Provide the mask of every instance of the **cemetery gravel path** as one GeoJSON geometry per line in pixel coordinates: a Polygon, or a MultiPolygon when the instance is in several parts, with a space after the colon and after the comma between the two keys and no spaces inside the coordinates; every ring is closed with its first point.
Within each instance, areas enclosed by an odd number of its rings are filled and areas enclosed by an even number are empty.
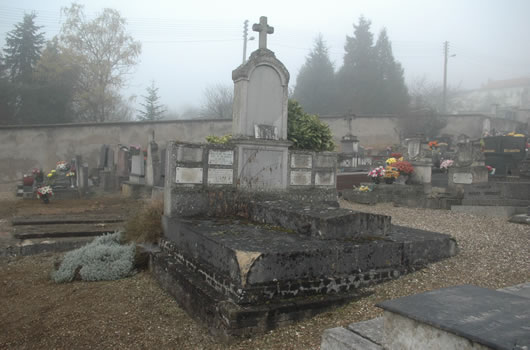
{"type": "Polygon", "coordinates": [[[254,349],[319,349],[321,335],[324,329],[346,325],[352,322],[369,319],[382,314],[373,304],[383,300],[459,284],[471,284],[491,288],[498,288],[530,281],[530,226],[509,223],[503,218],[482,217],[439,210],[400,208],[387,204],[367,206],[341,202],[343,207],[372,212],[392,215],[393,223],[452,234],[457,240],[461,252],[457,256],[437,263],[396,280],[370,288],[372,295],[331,312],[327,312],[309,320],[230,345],[217,344],[202,327],[193,322],[156,283],[147,272],[142,272],[130,278],[111,282],[79,282],[58,285],[50,282],[49,275],[54,261],[60,255],[41,255],[32,257],[0,259],[0,349],[254,349]]]}

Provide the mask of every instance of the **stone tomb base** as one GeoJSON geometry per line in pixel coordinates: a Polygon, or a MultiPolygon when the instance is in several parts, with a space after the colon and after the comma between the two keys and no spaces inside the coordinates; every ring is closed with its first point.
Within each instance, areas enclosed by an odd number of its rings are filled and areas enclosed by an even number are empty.
{"type": "Polygon", "coordinates": [[[316,237],[269,225],[252,223],[241,218],[172,218],[163,216],[165,237],[161,242],[161,251],[152,255],[151,267],[154,275],[164,289],[168,291],[189,314],[209,329],[211,333],[226,341],[239,337],[246,337],[285,325],[314,315],[359,296],[359,288],[391,279],[432,262],[455,255],[457,250],[455,241],[448,235],[394,226],[385,237],[366,237],[355,240],[323,240],[316,237]]]}

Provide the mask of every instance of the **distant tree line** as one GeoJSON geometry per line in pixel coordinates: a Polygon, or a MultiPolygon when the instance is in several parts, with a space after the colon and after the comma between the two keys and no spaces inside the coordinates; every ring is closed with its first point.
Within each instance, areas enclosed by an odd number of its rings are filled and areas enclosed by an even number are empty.
{"type": "MultiPolygon", "coordinates": [[[[58,35],[46,42],[41,27],[35,24],[36,13],[25,14],[22,22],[16,24],[14,29],[7,34],[4,50],[0,55],[0,124],[36,124],[82,122],[100,122],[114,120],[132,119],[134,112],[129,101],[120,95],[120,90],[125,84],[127,75],[138,62],[141,51],[141,43],[133,39],[126,31],[126,22],[115,9],[104,9],[96,18],[89,20],[85,17],[82,6],[77,4],[61,9],[65,19],[58,35]]],[[[154,114],[156,118],[160,109],[155,108],[148,117],[154,114]]]]}
{"type": "Polygon", "coordinates": [[[404,72],[400,63],[394,59],[391,43],[385,29],[380,32],[377,40],[374,45],[374,37],[370,30],[371,22],[361,15],[358,24],[354,24],[354,31],[353,36],[346,36],[345,51],[342,65],[337,71],[329,58],[328,49],[322,35],[318,36],[297,77],[293,98],[303,106],[305,111],[322,115],[351,113],[358,114],[397,114],[407,111],[409,104],[409,95],[404,79],[404,72]]]}

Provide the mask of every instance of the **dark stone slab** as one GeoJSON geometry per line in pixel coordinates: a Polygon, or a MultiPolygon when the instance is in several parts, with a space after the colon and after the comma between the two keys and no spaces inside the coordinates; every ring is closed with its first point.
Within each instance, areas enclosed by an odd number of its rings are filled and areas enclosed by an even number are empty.
{"type": "Polygon", "coordinates": [[[175,264],[182,264],[201,273],[210,284],[224,293],[237,303],[251,303],[291,297],[331,294],[349,293],[361,287],[391,279],[427,263],[456,255],[456,244],[453,239],[446,235],[398,227],[385,239],[361,239],[348,241],[324,240],[268,225],[258,224],[239,218],[170,218],[164,215],[163,224],[166,237],[160,245],[175,264]]]}
{"type": "Polygon", "coordinates": [[[449,332],[494,349],[510,350],[515,349],[521,349],[525,346],[530,346],[530,299],[488,289],[467,285],[463,285],[433,291],[383,302],[376,305],[384,309],[449,332]]]}
{"type": "Polygon", "coordinates": [[[51,224],[34,226],[32,225],[19,225],[14,227],[13,233],[15,238],[20,239],[45,238],[68,237],[85,237],[96,236],[119,230],[122,224],[109,223],[107,224],[51,224]]]}
{"type": "Polygon", "coordinates": [[[36,225],[59,224],[73,224],[96,223],[110,223],[123,222],[125,217],[118,215],[110,215],[100,214],[91,216],[86,214],[84,215],[47,215],[25,216],[14,217],[11,222],[13,226],[20,225],[36,225]]]}
{"type": "Polygon", "coordinates": [[[385,236],[389,233],[391,225],[391,216],[367,213],[326,206],[311,206],[278,199],[277,201],[257,202],[253,202],[249,204],[248,215],[252,220],[286,228],[301,234],[308,235],[322,239],[334,239],[345,240],[350,239],[381,237],[385,236]]]}

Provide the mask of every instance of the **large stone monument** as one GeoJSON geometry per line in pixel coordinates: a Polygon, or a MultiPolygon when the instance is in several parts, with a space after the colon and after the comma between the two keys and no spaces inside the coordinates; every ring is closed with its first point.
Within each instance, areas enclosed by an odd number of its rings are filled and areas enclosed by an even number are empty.
{"type": "Polygon", "coordinates": [[[152,255],[151,268],[162,287],[168,291],[189,314],[208,328],[210,332],[226,340],[236,337],[246,337],[306,318],[357,297],[359,288],[388,280],[431,262],[456,254],[456,243],[447,235],[392,226],[390,217],[342,209],[338,206],[336,187],[337,154],[332,152],[314,152],[310,150],[290,150],[287,139],[287,95],[288,71],[266,46],[266,35],[273,31],[263,16],[253,29],[260,32],[260,48],[252,54],[248,62],[233,71],[235,87],[233,131],[234,141],[225,145],[169,142],[166,149],[163,228],[164,236],[160,242],[160,251],[152,255]]]}
{"type": "Polygon", "coordinates": [[[242,188],[279,189],[286,189],[288,184],[288,148],[291,143],[287,141],[288,86],[289,74],[285,67],[266,46],[267,34],[272,34],[274,29],[268,25],[266,17],[260,17],[260,23],[253,26],[253,30],[259,32],[259,49],[252,53],[248,61],[233,71],[232,76],[234,83],[233,125],[232,132],[237,148],[238,159],[237,182],[242,188]]]}

